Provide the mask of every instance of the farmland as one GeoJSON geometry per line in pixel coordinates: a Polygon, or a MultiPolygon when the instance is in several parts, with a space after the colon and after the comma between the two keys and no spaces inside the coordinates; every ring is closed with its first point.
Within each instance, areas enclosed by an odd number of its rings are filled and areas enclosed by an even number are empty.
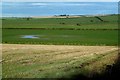
{"type": "Polygon", "coordinates": [[[75,18],[31,18],[28,20],[25,18],[5,18],[3,21],[3,43],[10,43],[14,44],[18,43],[22,44],[52,44],[56,45],[59,44],[64,45],[62,44],[69,45],[113,45],[117,45],[118,41],[118,30],[117,19],[117,15],[109,15],[109,16],[91,17],[84,17],[86,16],[75,18]],[[33,35],[38,36],[38,39],[21,38],[21,36],[25,36],[28,35],[33,35]],[[99,19],[100,17],[100,21],[99,19]],[[102,18],[102,22],[101,20],[102,18]]]}
{"type": "Polygon", "coordinates": [[[28,21],[27,18],[7,18],[3,19],[3,28],[50,28],[48,29],[57,28],[66,28],[64,29],[68,28],[83,29],[118,29],[118,27],[116,23],[117,23],[118,17],[117,15],[113,15],[109,16],[103,16],[99,17],[104,21],[100,21],[98,18],[94,17],[86,17],[82,16],[84,17],[72,18],[30,18],[28,21]]]}
{"type": "Polygon", "coordinates": [[[117,31],[115,30],[106,30],[108,31],[97,30],[93,31],[89,30],[25,30],[25,29],[20,30],[15,29],[11,30],[7,29],[3,29],[3,42],[6,43],[14,43],[18,44],[16,43],[23,44],[21,43],[26,44],[24,43],[29,44],[45,44],[64,45],[64,44],[67,45],[117,45],[118,36],[117,35],[117,31]],[[21,38],[22,35],[38,35],[39,38],[31,39],[21,38]]]}
{"type": "Polygon", "coordinates": [[[4,78],[75,78],[78,74],[79,76],[81,75],[87,77],[92,77],[97,75],[102,74],[105,72],[107,67],[112,65],[115,64],[118,57],[118,29],[119,31],[118,24],[117,25],[118,20],[117,15],[108,15],[104,16],[82,16],[75,18],[3,18],[2,21],[3,25],[2,30],[2,44],[3,42],[2,49],[2,60],[1,62],[3,63],[2,76],[4,78]]]}
{"type": "Polygon", "coordinates": [[[93,73],[94,74],[100,74],[104,71],[106,66],[109,65],[113,64],[117,58],[118,54],[117,53],[117,47],[111,46],[77,46],[53,45],[30,45],[12,44],[3,44],[3,78],[72,78],[73,75],[81,74],[85,76],[91,77],[93,73]]]}

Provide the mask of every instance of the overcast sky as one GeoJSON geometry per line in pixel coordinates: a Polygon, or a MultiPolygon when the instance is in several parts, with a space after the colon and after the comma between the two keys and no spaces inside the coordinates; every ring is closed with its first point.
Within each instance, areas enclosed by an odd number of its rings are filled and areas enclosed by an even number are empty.
{"type": "Polygon", "coordinates": [[[120,1],[120,0],[2,0],[2,2],[116,2],[120,1]]]}

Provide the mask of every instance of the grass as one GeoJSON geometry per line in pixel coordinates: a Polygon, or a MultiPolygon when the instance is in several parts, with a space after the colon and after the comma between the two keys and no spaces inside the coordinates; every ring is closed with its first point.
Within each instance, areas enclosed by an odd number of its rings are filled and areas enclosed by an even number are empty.
{"type": "Polygon", "coordinates": [[[64,45],[107,45],[116,46],[118,43],[118,30],[117,19],[117,15],[110,15],[108,16],[98,16],[104,21],[100,21],[98,18],[94,17],[88,17],[70,18],[33,18],[29,20],[28,20],[25,18],[7,18],[3,19],[3,36],[3,43],[16,44],[47,44],[64,45]],[[37,39],[27,39],[19,38],[23,35],[36,35],[40,37],[37,39]],[[43,28],[44,30],[40,29],[43,28]],[[69,29],[73,28],[72,29],[72,30],[69,29]],[[78,29],[80,30],[75,30],[78,29]]]}
{"type": "Polygon", "coordinates": [[[76,75],[82,73],[83,75],[87,75],[93,72],[99,73],[100,71],[105,69],[105,65],[109,64],[113,64],[115,60],[117,57],[117,48],[112,46],[111,47],[107,46],[85,46],[66,46],[42,45],[16,45],[10,44],[12,45],[7,44],[9,45],[3,45],[3,78],[70,78],[74,75],[76,75]]]}
{"type": "Polygon", "coordinates": [[[68,45],[117,45],[118,36],[117,36],[118,34],[116,30],[109,30],[105,31],[101,30],[94,31],[88,30],[31,30],[31,29],[26,31],[26,30],[23,29],[21,30],[14,29],[14,30],[7,29],[3,29],[3,43],[11,43],[16,44],[14,43],[22,44],[20,43],[26,44],[24,43],[29,44],[60,44],[65,45],[63,44],[68,45]],[[21,38],[22,35],[37,35],[40,37],[37,39],[31,39],[21,38]]]}
{"type": "Polygon", "coordinates": [[[117,49],[118,48],[114,47],[118,45],[118,30],[117,19],[117,15],[111,15],[107,16],[100,16],[98,17],[104,21],[100,21],[98,18],[94,17],[90,17],[70,18],[33,18],[29,20],[25,18],[4,18],[3,21],[2,33],[3,53],[3,57],[2,61],[3,63],[2,67],[3,67],[2,77],[5,78],[72,78],[77,75],[81,74],[85,76],[90,77],[94,75],[95,74],[101,74],[103,73],[107,65],[109,65],[113,64],[117,57],[117,49]],[[22,38],[20,38],[25,35],[36,35],[40,38],[35,39],[22,38]],[[79,45],[84,45],[82,46],[77,46],[79,45]],[[37,44],[38,45],[33,45],[33,44],[37,44]],[[39,44],[43,44],[44,45],[39,45],[39,44]],[[73,46],[69,46],[71,45],[75,45],[73,46]]]}
{"type": "Polygon", "coordinates": [[[94,17],[88,17],[72,18],[32,18],[32,19],[28,21],[27,19],[23,18],[7,18],[2,22],[3,28],[70,28],[85,29],[118,29],[117,22],[118,18],[117,20],[118,16],[116,15],[112,15],[110,16],[109,16],[99,17],[104,20],[103,22],[98,19],[94,17]],[[92,19],[92,23],[91,21],[92,19]],[[77,25],[78,24],[80,25],[77,25]]]}
{"type": "Polygon", "coordinates": [[[103,74],[101,73],[105,72],[107,64],[108,65],[113,65],[117,59],[118,55],[117,50],[116,52],[112,52],[107,54],[107,55],[104,56],[104,55],[99,56],[97,59],[97,61],[91,64],[84,67],[85,70],[89,70],[87,72],[89,73],[85,74],[87,76],[88,74],[89,77],[97,73],[96,72],[98,73],[96,74],[103,74]]]}

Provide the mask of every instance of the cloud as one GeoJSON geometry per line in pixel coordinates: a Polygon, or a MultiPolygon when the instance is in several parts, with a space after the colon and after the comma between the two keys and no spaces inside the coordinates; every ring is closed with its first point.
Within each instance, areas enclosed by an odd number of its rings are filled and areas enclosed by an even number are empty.
{"type": "Polygon", "coordinates": [[[1,0],[4,2],[119,2],[119,0],[1,0]]]}
{"type": "Polygon", "coordinates": [[[96,5],[94,4],[90,4],[82,3],[79,3],[75,4],[64,4],[66,5],[70,6],[68,5],[73,6],[71,5],[76,6],[87,6],[96,5]]]}
{"type": "Polygon", "coordinates": [[[31,5],[40,6],[45,6],[49,4],[45,3],[31,3],[31,5]]]}
{"type": "Polygon", "coordinates": [[[62,5],[67,6],[89,6],[94,5],[96,4],[92,4],[82,3],[74,3],[76,4],[71,3],[65,4],[64,3],[57,5],[59,4],[53,3],[32,3],[28,5],[39,6],[49,6],[47,5],[52,6],[50,5],[55,6],[62,6],[60,5],[64,6],[62,5]]]}
{"type": "Polygon", "coordinates": [[[1,17],[11,17],[9,16],[14,17],[14,16],[17,17],[22,17],[31,16],[28,14],[22,14],[18,13],[20,14],[16,13],[18,14],[12,13],[5,13],[1,15],[3,16],[1,17]]]}

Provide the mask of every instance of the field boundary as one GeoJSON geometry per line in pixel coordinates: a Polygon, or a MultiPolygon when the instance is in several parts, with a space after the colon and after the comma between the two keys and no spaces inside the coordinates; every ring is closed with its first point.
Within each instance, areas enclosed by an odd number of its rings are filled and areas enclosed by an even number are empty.
{"type": "Polygon", "coordinates": [[[75,28],[1,28],[4,29],[30,29],[34,30],[32,29],[37,30],[120,30],[120,29],[87,29],[75,28]]]}

